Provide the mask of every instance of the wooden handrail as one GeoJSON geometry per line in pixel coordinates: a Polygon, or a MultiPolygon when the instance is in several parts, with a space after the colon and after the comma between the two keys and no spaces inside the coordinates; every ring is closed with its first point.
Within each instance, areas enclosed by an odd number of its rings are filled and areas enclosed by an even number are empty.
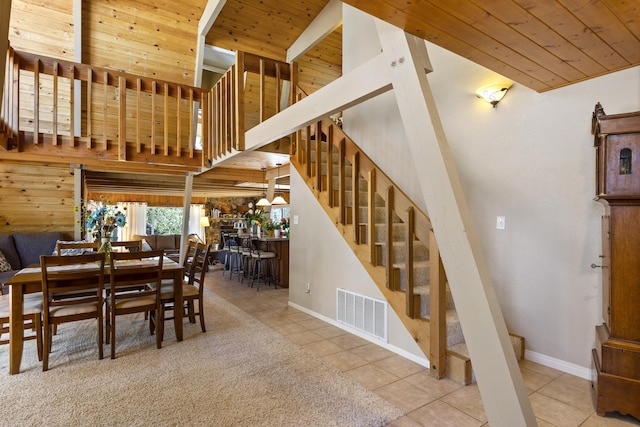
{"type": "MultiPolygon", "coordinates": [[[[327,118],[296,132],[296,149],[291,158],[294,165],[321,202],[326,202],[325,210],[332,215],[335,223],[343,228],[343,236],[353,236],[350,244],[355,247],[367,245],[368,251],[356,250],[361,261],[384,270],[383,294],[404,292],[405,298],[387,297],[389,302],[401,319],[410,323],[420,317],[420,297],[412,292],[416,285],[413,271],[414,238],[426,245],[429,251],[430,275],[430,298],[429,339],[419,339],[415,336],[417,342],[431,362],[432,374],[440,379],[445,373],[446,331],[446,277],[429,218],[342,130],[335,122],[327,118]],[[406,237],[405,248],[406,275],[404,283],[400,283],[400,271],[394,266],[392,225],[398,218],[404,223],[406,237]],[[376,199],[384,202],[386,231],[384,239],[376,241],[375,221],[376,199]],[[360,211],[361,202],[357,196],[361,178],[367,182],[368,196],[366,203],[368,218],[361,218],[360,211]],[[347,162],[351,165],[352,181],[352,202],[348,207],[345,183],[345,170],[347,162]],[[320,163],[322,144],[325,140],[327,164],[324,170],[320,163]],[[336,166],[338,179],[336,195],[333,175],[336,166]],[[337,166],[330,159],[338,152],[337,166]],[[382,266],[382,251],[386,254],[386,264],[382,266]],[[352,227],[352,233],[344,232],[352,227]],[[365,258],[360,258],[364,254],[370,254],[365,258]]],[[[407,327],[411,330],[416,326],[407,327]]]]}

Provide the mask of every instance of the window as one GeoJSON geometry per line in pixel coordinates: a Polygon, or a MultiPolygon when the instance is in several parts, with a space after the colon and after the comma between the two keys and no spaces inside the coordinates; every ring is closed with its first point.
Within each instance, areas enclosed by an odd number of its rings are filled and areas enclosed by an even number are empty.
{"type": "Polygon", "coordinates": [[[290,206],[286,205],[284,206],[272,206],[271,209],[270,213],[270,217],[272,221],[277,222],[281,221],[282,218],[290,218],[290,206]]]}
{"type": "Polygon", "coordinates": [[[146,215],[146,234],[150,235],[157,234],[181,234],[182,230],[183,212],[183,208],[157,207],[148,207],[146,215]]]}

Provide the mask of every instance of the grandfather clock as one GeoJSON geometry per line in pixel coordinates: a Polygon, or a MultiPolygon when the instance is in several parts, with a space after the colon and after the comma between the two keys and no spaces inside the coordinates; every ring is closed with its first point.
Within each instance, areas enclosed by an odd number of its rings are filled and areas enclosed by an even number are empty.
{"type": "Polygon", "coordinates": [[[606,115],[602,107],[598,102],[592,116],[592,132],[595,136],[596,158],[596,199],[605,205],[605,214],[602,219],[602,276],[603,324],[596,326],[596,343],[592,353],[594,368],[593,386],[597,415],[603,415],[607,412],[614,411],[640,418],[640,112],[611,115],[606,115]]]}

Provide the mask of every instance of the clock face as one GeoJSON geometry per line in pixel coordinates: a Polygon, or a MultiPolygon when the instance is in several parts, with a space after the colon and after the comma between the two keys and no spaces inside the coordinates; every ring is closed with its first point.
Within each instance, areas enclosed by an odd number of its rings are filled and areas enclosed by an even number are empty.
{"type": "Polygon", "coordinates": [[[248,208],[251,208],[249,209],[253,208],[253,203],[251,202],[248,203],[248,208]]]}
{"type": "Polygon", "coordinates": [[[254,213],[252,209],[250,209],[246,212],[250,215],[252,215],[254,213]]]}

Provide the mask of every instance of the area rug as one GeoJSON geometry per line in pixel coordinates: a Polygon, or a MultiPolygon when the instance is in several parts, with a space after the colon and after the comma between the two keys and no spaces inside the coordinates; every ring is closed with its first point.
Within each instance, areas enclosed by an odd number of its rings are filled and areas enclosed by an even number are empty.
{"type": "Polygon", "coordinates": [[[148,326],[142,316],[133,315],[119,318],[117,359],[109,359],[109,349],[105,345],[105,359],[99,361],[95,340],[95,323],[87,321],[60,326],[54,341],[48,372],[42,372],[33,341],[26,342],[21,374],[8,376],[8,346],[0,346],[0,425],[21,426],[41,425],[50,426],[168,426],[381,426],[401,416],[402,412],[344,375],[329,364],[291,342],[210,291],[205,290],[206,333],[200,333],[199,325],[185,323],[184,342],[176,342],[171,322],[167,322],[163,349],[155,349],[155,339],[148,334],[148,326]]]}

